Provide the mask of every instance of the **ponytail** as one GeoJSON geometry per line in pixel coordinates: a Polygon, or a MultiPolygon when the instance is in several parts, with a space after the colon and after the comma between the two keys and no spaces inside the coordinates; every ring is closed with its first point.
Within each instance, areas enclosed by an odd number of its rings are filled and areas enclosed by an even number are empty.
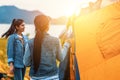
{"type": "Polygon", "coordinates": [[[42,43],[44,35],[43,32],[39,31],[38,30],[35,36],[34,43],[33,54],[33,58],[34,72],[36,73],[39,67],[39,65],[41,61],[40,57],[41,59],[41,53],[42,43]]]}
{"type": "Polygon", "coordinates": [[[37,72],[41,62],[41,56],[42,44],[44,36],[44,32],[49,28],[49,20],[47,16],[43,15],[39,15],[35,17],[34,21],[35,27],[37,32],[35,36],[34,41],[33,54],[33,58],[34,72],[36,73],[37,72]]]}
{"type": "Polygon", "coordinates": [[[4,37],[7,38],[12,34],[16,32],[16,26],[18,26],[24,22],[24,20],[20,19],[13,19],[12,23],[10,27],[7,32],[6,32],[0,37],[4,37]]]}
{"type": "Polygon", "coordinates": [[[15,29],[14,24],[16,19],[13,19],[12,23],[10,27],[7,32],[6,32],[1,36],[4,37],[5,35],[5,38],[9,38],[7,37],[15,32],[15,29]]]}

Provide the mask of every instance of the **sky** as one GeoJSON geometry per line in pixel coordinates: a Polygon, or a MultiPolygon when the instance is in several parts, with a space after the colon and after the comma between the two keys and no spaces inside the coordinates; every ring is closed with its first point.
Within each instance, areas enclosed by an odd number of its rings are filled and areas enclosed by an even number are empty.
{"type": "Polygon", "coordinates": [[[7,5],[13,5],[18,7],[19,8],[29,10],[29,11],[38,10],[49,16],[54,17],[52,18],[56,18],[64,15],[67,16],[71,15],[72,13],[76,11],[81,7],[86,5],[87,7],[87,3],[91,1],[94,2],[97,0],[0,0],[0,6],[7,5]]]}

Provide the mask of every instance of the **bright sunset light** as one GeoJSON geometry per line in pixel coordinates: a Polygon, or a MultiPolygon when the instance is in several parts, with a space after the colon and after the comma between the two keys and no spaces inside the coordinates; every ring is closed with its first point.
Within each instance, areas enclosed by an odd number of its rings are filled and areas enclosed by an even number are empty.
{"type": "Polygon", "coordinates": [[[26,0],[0,0],[0,6],[5,5],[13,5],[19,8],[27,10],[37,10],[41,11],[47,15],[56,18],[54,17],[64,16],[62,15],[68,16],[72,15],[77,9],[80,9],[81,5],[86,4],[91,1],[94,2],[97,0],[30,0],[32,1],[26,0]]]}
{"type": "Polygon", "coordinates": [[[75,3],[75,1],[65,5],[66,9],[65,7],[65,16],[68,17],[72,16],[73,14],[78,15],[80,11],[80,9],[85,7],[89,6],[89,2],[95,2],[97,0],[86,0],[84,1],[76,1],[75,3]]]}
{"type": "Polygon", "coordinates": [[[0,0],[0,80],[120,80],[120,0],[0,0]]]}
{"type": "Polygon", "coordinates": [[[74,13],[76,9],[73,7],[69,8],[71,9],[66,10],[65,15],[65,16],[69,17],[74,14],[74,13]]]}

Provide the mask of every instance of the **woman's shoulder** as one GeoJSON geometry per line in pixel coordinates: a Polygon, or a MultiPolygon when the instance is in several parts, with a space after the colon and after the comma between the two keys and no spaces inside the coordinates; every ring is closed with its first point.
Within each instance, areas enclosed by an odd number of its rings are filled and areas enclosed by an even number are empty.
{"type": "Polygon", "coordinates": [[[55,41],[53,42],[58,42],[59,40],[59,38],[52,36],[51,37],[50,35],[49,40],[55,41]]]}
{"type": "Polygon", "coordinates": [[[15,38],[15,34],[11,34],[8,38],[9,39],[14,39],[15,38]]]}

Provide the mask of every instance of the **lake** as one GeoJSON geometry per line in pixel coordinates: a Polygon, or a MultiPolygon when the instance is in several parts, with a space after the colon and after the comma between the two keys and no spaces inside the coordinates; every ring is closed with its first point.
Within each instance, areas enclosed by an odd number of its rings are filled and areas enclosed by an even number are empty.
{"type": "MultiPolygon", "coordinates": [[[[65,29],[65,25],[51,25],[49,30],[48,33],[53,36],[58,37],[61,32],[65,29]]],[[[35,34],[35,30],[34,25],[30,24],[26,24],[25,27],[25,32],[22,33],[26,35],[27,34],[29,34],[29,38],[33,38],[35,34]]],[[[0,36],[8,30],[10,26],[10,24],[0,24],[0,36]]]]}

